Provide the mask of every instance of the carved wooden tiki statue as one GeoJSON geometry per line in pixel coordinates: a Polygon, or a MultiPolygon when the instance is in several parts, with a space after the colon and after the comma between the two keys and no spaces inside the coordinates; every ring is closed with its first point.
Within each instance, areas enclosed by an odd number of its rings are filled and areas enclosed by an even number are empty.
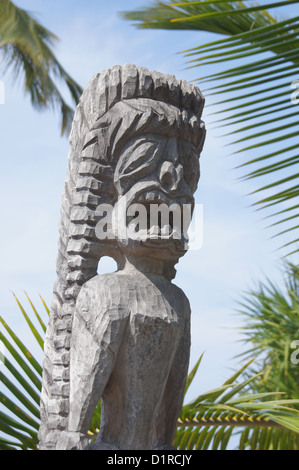
{"type": "Polygon", "coordinates": [[[182,291],[171,282],[175,275],[174,266],[186,251],[186,234],[180,225],[183,208],[194,208],[193,196],[199,179],[199,156],[203,145],[205,132],[201,117],[204,100],[197,88],[172,76],[165,75],[132,65],[116,66],[93,77],[83,94],[76,111],[71,134],[68,171],[62,201],[57,267],[57,276],[46,339],[41,406],[40,449],[170,449],[182,403],[188,369],[190,342],[190,310],[188,300],[182,291]],[[94,410],[101,399],[102,415],[99,436],[93,444],[88,444],[87,433],[94,410]],[[102,256],[114,257],[119,270],[111,274],[97,275],[98,262],[102,256]],[[159,208],[176,208],[169,212],[169,220],[164,224],[159,208]],[[136,213],[142,216],[146,226],[136,227],[136,213]],[[109,207],[113,208],[112,218],[108,218],[109,207]],[[121,230],[115,227],[122,218],[121,230]]]}

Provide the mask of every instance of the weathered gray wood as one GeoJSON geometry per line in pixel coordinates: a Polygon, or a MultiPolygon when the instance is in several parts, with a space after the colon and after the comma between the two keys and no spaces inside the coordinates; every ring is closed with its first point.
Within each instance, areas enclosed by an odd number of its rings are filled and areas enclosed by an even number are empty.
{"type": "MultiPolygon", "coordinates": [[[[172,76],[128,64],[108,69],[92,78],[82,96],[75,114],[70,140],[69,165],[62,199],[57,262],[57,280],[54,286],[50,318],[46,337],[41,406],[40,449],[87,449],[88,443],[86,435],[95,406],[102,399],[102,420],[99,438],[90,449],[141,449],[170,448],[182,402],[189,361],[190,337],[190,307],[184,293],[172,283],[175,273],[175,264],[186,251],[185,234],[180,233],[178,227],[155,223],[144,229],[142,238],[136,239],[132,234],[123,238],[120,230],[108,232],[114,236],[100,239],[96,230],[99,219],[99,206],[110,204],[120,214],[122,205],[142,204],[149,216],[150,207],[155,204],[177,205],[192,204],[199,174],[198,160],[205,137],[204,125],[200,119],[204,101],[197,88],[172,76]],[[98,260],[104,255],[112,256],[119,265],[116,273],[97,276],[98,260]]],[[[125,218],[125,229],[131,221],[125,218]]]]}

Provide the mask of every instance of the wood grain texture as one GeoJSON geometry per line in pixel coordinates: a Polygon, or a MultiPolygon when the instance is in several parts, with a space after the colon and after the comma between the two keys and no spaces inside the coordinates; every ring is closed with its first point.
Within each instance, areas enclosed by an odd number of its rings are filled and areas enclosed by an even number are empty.
{"type": "MultiPolygon", "coordinates": [[[[89,392],[87,402],[75,413],[72,387],[94,390],[91,374],[76,380],[81,365],[74,359],[76,350],[81,343],[80,334],[86,335],[86,343],[90,330],[76,326],[80,319],[78,302],[85,292],[89,315],[95,315],[90,322],[95,324],[101,318],[100,336],[91,335],[91,344],[96,342],[94,372],[100,363],[108,372],[102,376],[98,371],[96,382],[108,383],[115,371],[111,364],[119,364],[119,350],[125,355],[129,354],[132,368],[136,366],[133,356],[134,347],[125,353],[122,347],[123,338],[134,338],[132,331],[136,328],[137,339],[150,330],[148,307],[160,299],[161,309],[157,305],[156,314],[165,313],[165,335],[175,336],[175,332],[167,333],[169,312],[166,307],[165,295],[173,286],[169,280],[165,280],[165,274],[177,261],[172,255],[165,259],[161,276],[170,286],[152,292],[152,298],[148,296],[149,281],[142,268],[134,262],[128,262],[128,255],[139,250],[130,243],[129,254],[118,240],[99,240],[95,229],[98,221],[96,209],[101,203],[115,204],[121,196],[128,195],[133,199],[135,194],[149,193],[148,182],[157,189],[161,186],[161,173],[166,183],[169,174],[178,179],[178,162],[173,160],[172,164],[175,171],[165,167],[163,173],[155,171],[161,163],[162,155],[145,165],[142,174],[139,162],[130,176],[122,173],[120,162],[125,162],[125,150],[144,135],[146,141],[161,136],[165,141],[165,151],[169,153],[177,139],[193,146],[198,156],[202,148],[205,134],[203,123],[200,119],[204,103],[204,99],[196,87],[171,76],[149,71],[144,68],[127,64],[122,67],[116,66],[94,76],[84,91],[76,111],[71,132],[67,174],[62,197],[57,260],[57,278],[53,290],[53,297],[44,350],[43,385],[41,397],[41,425],[39,433],[40,449],[73,448],[87,448],[85,433],[94,403],[102,397],[100,385],[95,395],[89,392]],[[120,271],[111,278],[97,277],[97,266],[101,256],[113,256],[117,263],[120,271]],[[118,279],[121,272],[134,265],[136,280],[132,279],[132,274],[120,283],[118,279]],[[114,310],[117,320],[112,320],[110,308],[107,302],[110,295],[114,300],[114,310]],[[143,300],[144,309],[139,303],[138,311],[133,314],[137,291],[143,300]],[[139,324],[133,328],[137,313],[141,315],[139,324]],[[112,342],[118,345],[112,354],[112,342]],[[121,320],[124,311],[128,312],[125,320],[121,320]],[[124,297],[124,292],[131,293],[132,297],[124,297]],[[113,333],[119,340],[113,339],[113,333]],[[113,354],[114,362],[109,356],[113,354]],[[71,366],[72,361],[78,365],[71,366]]],[[[187,179],[181,178],[179,189],[171,194],[171,200],[182,199],[187,195],[182,183],[187,179]]],[[[113,443],[108,437],[111,446],[127,446],[121,437],[113,443]]],[[[157,252],[149,249],[145,257],[155,259],[157,252]]],[[[154,445],[152,438],[144,436],[146,446],[154,445]]],[[[160,380],[160,390],[170,387],[160,380]]],[[[139,444],[127,443],[130,448],[143,445],[140,440],[139,444]]],[[[169,376],[171,368],[169,360],[165,366],[169,376]]],[[[155,417],[160,421],[165,410],[155,417]]],[[[161,329],[161,345],[164,333],[161,329]]],[[[136,153],[137,160],[143,156],[136,153]]]]}

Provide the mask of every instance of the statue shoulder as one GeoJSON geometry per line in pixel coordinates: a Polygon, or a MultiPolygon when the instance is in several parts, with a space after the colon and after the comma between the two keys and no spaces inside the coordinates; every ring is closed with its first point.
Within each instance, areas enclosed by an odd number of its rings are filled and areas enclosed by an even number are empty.
{"type": "Polygon", "coordinates": [[[122,289],[120,276],[115,272],[95,276],[84,283],[78,295],[76,305],[79,306],[83,304],[86,305],[90,305],[95,303],[103,308],[107,308],[107,306],[115,305],[121,303],[121,295],[122,289]]]}

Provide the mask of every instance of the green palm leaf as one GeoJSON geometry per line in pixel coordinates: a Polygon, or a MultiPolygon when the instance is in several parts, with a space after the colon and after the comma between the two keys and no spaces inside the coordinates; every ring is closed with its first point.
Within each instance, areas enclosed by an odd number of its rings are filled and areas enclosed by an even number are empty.
{"type": "MultiPolygon", "coordinates": [[[[267,370],[266,380],[257,382],[256,391],[264,391],[265,387],[287,392],[294,398],[299,398],[299,374],[298,365],[292,362],[291,357],[293,350],[291,346],[294,339],[299,338],[299,267],[287,262],[285,268],[285,285],[277,286],[268,280],[259,284],[257,288],[246,293],[240,302],[238,312],[243,316],[245,325],[242,329],[244,336],[244,342],[254,347],[242,353],[241,357],[256,357],[256,365],[260,368],[267,370]]],[[[250,374],[254,373],[254,369],[249,368],[250,374]]]]}
{"type": "MultiPolygon", "coordinates": [[[[205,393],[183,406],[178,423],[174,444],[179,449],[227,449],[232,436],[241,428],[240,448],[294,448],[298,446],[299,424],[298,399],[282,398],[280,393],[267,391],[252,393],[247,387],[261,379],[261,374],[254,372],[240,380],[255,361],[251,359],[221,386],[205,393]]],[[[0,339],[7,350],[12,355],[12,360],[4,355],[0,380],[9,393],[0,392],[0,402],[8,413],[0,412],[0,450],[25,449],[38,449],[39,410],[40,376],[35,374],[41,370],[41,366],[23,343],[1,318],[2,325],[12,338],[9,342],[2,332],[0,339]]],[[[38,313],[30,299],[26,293],[31,308],[30,313],[26,312],[20,301],[16,298],[20,312],[34,339],[39,342],[44,333],[44,328],[49,311],[48,307],[41,297],[42,303],[45,309],[45,319],[38,313]],[[36,321],[43,332],[38,332],[38,327],[36,321]]],[[[95,439],[100,429],[101,409],[100,402],[94,413],[88,435],[91,441],[95,439]]],[[[202,360],[203,354],[190,372],[186,384],[186,393],[195,378],[202,360]]]]}
{"type": "MultiPolygon", "coordinates": [[[[38,445],[37,433],[39,428],[40,420],[39,409],[42,367],[38,359],[36,359],[23,342],[13,331],[2,317],[0,317],[0,323],[5,331],[9,334],[10,340],[5,334],[0,331],[0,339],[7,353],[3,354],[0,375],[0,381],[9,393],[0,392],[0,401],[3,407],[7,409],[9,413],[1,413],[0,420],[0,430],[2,434],[0,441],[0,449],[37,449],[38,445]],[[15,438],[17,441],[11,441],[9,436],[15,438]]],[[[18,298],[14,295],[21,314],[32,335],[32,339],[36,340],[39,346],[43,348],[43,340],[45,323],[42,318],[37,312],[32,302],[26,294],[31,309],[31,313],[27,313],[18,298]],[[33,323],[36,319],[43,332],[38,332],[38,327],[33,323]]]]}
{"type": "Polygon", "coordinates": [[[69,133],[73,117],[73,110],[66,102],[58,88],[55,82],[60,81],[65,84],[75,105],[77,104],[82,93],[82,89],[68,74],[56,58],[52,50],[53,45],[58,39],[54,34],[40,24],[26,11],[18,7],[11,0],[1,0],[0,5],[0,52],[3,63],[7,69],[11,69],[15,81],[21,74],[24,79],[25,92],[30,96],[32,106],[38,110],[58,107],[61,115],[61,132],[63,136],[69,133]]]}
{"type": "Polygon", "coordinates": [[[235,383],[235,379],[243,374],[252,361],[250,361],[228,380],[218,389],[203,394],[191,403],[183,406],[174,442],[175,446],[181,450],[192,449],[200,450],[217,449],[226,449],[232,436],[237,436],[237,429],[242,429],[239,435],[239,449],[243,450],[247,448],[268,450],[274,448],[284,449],[289,448],[291,442],[293,450],[298,446],[299,436],[299,411],[293,408],[299,404],[299,399],[283,399],[265,400],[278,395],[276,392],[252,393],[239,393],[244,389],[248,388],[249,384],[256,381],[259,375],[247,378],[239,383],[235,383]]]}
{"type": "Polygon", "coordinates": [[[203,44],[183,52],[187,58],[191,68],[200,67],[204,72],[217,63],[217,72],[197,79],[201,88],[208,84],[206,92],[207,104],[211,103],[218,117],[216,125],[230,126],[231,145],[235,147],[234,154],[239,158],[243,155],[244,161],[237,166],[243,169],[250,166],[252,170],[242,175],[243,179],[257,179],[258,188],[250,194],[254,200],[253,205],[267,211],[269,216],[277,217],[284,210],[289,210],[293,217],[278,220],[286,227],[276,235],[285,238],[284,251],[286,257],[290,252],[290,247],[296,245],[292,253],[298,251],[298,239],[295,218],[298,213],[299,179],[297,147],[298,143],[297,115],[298,109],[291,100],[291,84],[299,70],[299,17],[283,18],[278,16],[280,8],[292,5],[295,12],[298,0],[256,3],[248,1],[190,1],[177,3],[156,1],[154,6],[138,11],[122,13],[123,17],[135,21],[138,28],[185,29],[207,31],[225,36],[220,39],[203,44]],[[249,140],[254,140],[253,144],[245,146],[241,144],[249,140]],[[240,133],[244,136],[239,139],[234,139],[235,133],[240,133]],[[239,126],[243,121],[249,121],[247,126],[239,126]],[[266,193],[264,197],[256,197],[262,192],[266,193]],[[273,15],[269,14],[272,8],[276,8],[273,15]],[[270,163],[264,166],[265,158],[270,163]],[[284,187],[283,191],[278,190],[280,186],[284,187]]]}

